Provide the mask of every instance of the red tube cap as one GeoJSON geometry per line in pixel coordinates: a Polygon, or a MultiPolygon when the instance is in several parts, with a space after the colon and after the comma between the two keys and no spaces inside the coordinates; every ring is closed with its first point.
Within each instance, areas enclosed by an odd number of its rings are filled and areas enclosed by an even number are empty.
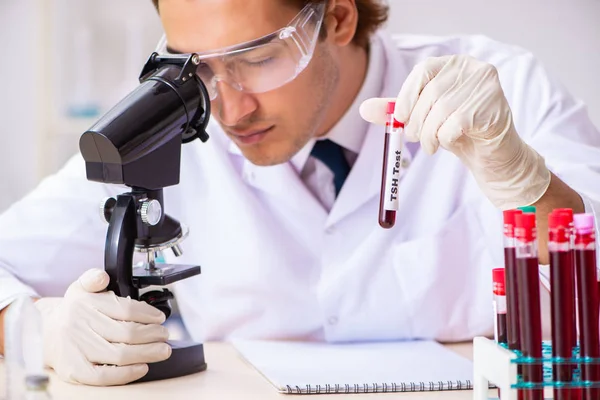
{"type": "Polygon", "coordinates": [[[504,296],[505,294],[505,269],[503,268],[495,268],[492,270],[493,286],[493,293],[497,295],[501,295],[504,296]]]}
{"type": "Polygon", "coordinates": [[[504,231],[504,235],[508,237],[514,237],[515,215],[522,214],[522,211],[517,209],[510,209],[512,210],[507,210],[503,211],[504,231]]]}
{"type": "Polygon", "coordinates": [[[512,210],[507,210],[503,211],[503,214],[504,224],[515,225],[515,215],[522,214],[522,211],[517,209],[510,209],[512,210]]]}
{"type": "Polygon", "coordinates": [[[561,208],[557,209],[554,209],[552,213],[561,214],[566,214],[569,220],[569,223],[573,222],[573,210],[569,208],[561,208]]]}
{"type": "Polygon", "coordinates": [[[555,210],[548,215],[548,228],[551,229],[563,228],[568,229],[570,224],[573,220],[572,216],[565,212],[555,210]]]}
{"type": "Polygon", "coordinates": [[[393,114],[395,110],[395,102],[391,101],[387,103],[387,107],[386,112],[388,114],[393,114]]]}
{"type": "Polygon", "coordinates": [[[535,239],[536,221],[536,214],[532,213],[524,213],[515,215],[515,237],[522,241],[531,241],[535,239]]]}

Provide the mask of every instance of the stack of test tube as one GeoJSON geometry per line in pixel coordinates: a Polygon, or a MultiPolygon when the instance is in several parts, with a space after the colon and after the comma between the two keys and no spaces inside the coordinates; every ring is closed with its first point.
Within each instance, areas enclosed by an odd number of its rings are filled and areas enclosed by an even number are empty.
{"type": "MultiPolygon", "coordinates": [[[[504,241],[505,267],[493,270],[494,309],[496,313],[494,346],[490,347],[480,338],[475,339],[475,358],[476,380],[488,381],[501,387],[500,399],[544,400],[544,392],[552,392],[554,400],[600,400],[600,346],[599,319],[600,307],[596,253],[595,224],[592,214],[575,214],[569,209],[556,209],[548,217],[548,235],[549,275],[551,315],[551,341],[542,341],[542,324],[536,210],[532,207],[524,207],[519,209],[504,211],[504,241]],[[481,367],[482,363],[498,362],[505,359],[513,366],[481,367]],[[510,385],[498,385],[510,380],[510,385]]],[[[484,389],[476,390],[475,400],[487,399],[484,389]]]]}

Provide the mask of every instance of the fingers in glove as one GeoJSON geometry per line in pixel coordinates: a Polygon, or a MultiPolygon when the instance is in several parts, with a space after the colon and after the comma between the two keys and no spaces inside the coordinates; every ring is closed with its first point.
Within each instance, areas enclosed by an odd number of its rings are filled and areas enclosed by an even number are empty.
{"type": "Polygon", "coordinates": [[[464,124],[462,123],[460,113],[456,112],[450,115],[439,127],[437,133],[441,146],[447,149],[451,149],[455,147],[455,143],[464,135],[463,128],[464,124]]]}
{"type": "MultiPolygon", "coordinates": [[[[421,94],[425,88],[438,74],[450,60],[451,56],[438,57],[430,58],[419,64],[413,69],[406,79],[397,97],[394,115],[395,119],[409,125],[413,116],[415,107],[416,107],[421,94]]],[[[407,127],[406,131],[407,139],[411,141],[418,141],[419,137],[415,136],[420,132],[410,132],[407,127]]],[[[421,107],[425,108],[425,104],[421,107]]]]}
{"type": "Polygon", "coordinates": [[[147,374],[149,368],[147,364],[134,364],[136,365],[124,366],[103,366],[95,365],[91,367],[95,370],[94,376],[96,377],[96,381],[103,386],[122,385],[132,382],[141,378],[147,374]]]}
{"type": "Polygon", "coordinates": [[[109,281],[108,275],[104,270],[98,269],[91,269],[82,274],[79,279],[70,285],[64,297],[81,297],[82,301],[98,310],[109,317],[116,320],[136,322],[144,324],[161,324],[165,321],[165,317],[164,313],[149,304],[128,298],[120,297],[116,296],[113,292],[103,292],[108,285],[109,281]]]}
{"type": "Polygon", "coordinates": [[[100,269],[90,269],[83,274],[78,280],[79,284],[81,285],[82,289],[88,292],[93,293],[104,291],[107,287],[109,283],[110,279],[108,274],[104,270],[100,269]]]}
{"type": "Polygon", "coordinates": [[[111,343],[105,342],[105,345],[93,349],[86,357],[89,362],[93,364],[125,366],[129,365],[151,363],[163,361],[167,359],[171,356],[172,350],[168,344],[164,343],[157,343],[133,345],[118,343],[111,343]]]}
{"type": "Polygon", "coordinates": [[[70,285],[65,294],[65,297],[70,296],[79,295],[85,293],[96,293],[104,291],[108,285],[109,281],[108,273],[101,269],[90,269],[85,272],[75,281],[70,285]]]}
{"type": "Polygon", "coordinates": [[[387,106],[388,102],[392,102],[397,100],[394,98],[371,98],[364,101],[359,108],[359,112],[362,118],[368,122],[380,125],[385,125],[387,121],[387,106]]]}
{"type": "Polygon", "coordinates": [[[162,324],[165,320],[165,314],[161,311],[145,302],[117,296],[112,292],[106,292],[89,296],[94,299],[92,306],[96,308],[101,313],[115,320],[141,323],[142,324],[162,324]]]}
{"type": "MultiPolygon", "coordinates": [[[[67,342],[59,343],[60,351],[60,356],[51,367],[63,381],[87,385],[102,386],[120,385],[129,383],[138,379],[146,375],[148,371],[148,366],[143,363],[124,366],[111,366],[96,365],[89,362],[87,357],[81,350],[85,348],[81,342],[77,343],[71,340],[67,342]]],[[[84,332],[85,341],[93,342],[102,348],[104,342],[97,335],[90,331],[84,332]]],[[[92,343],[87,343],[88,349],[90,349],[90,344],[95,345],[92,343]]]]}
{"type": "MultiPolygon", "coordinates": [[[[435,95],[438,100],[433,103],[425,119],[419,129],[420,133],[420,141],[425,151],[429,154],[435,153],[440,145],[448,150],[452,151],[453,144],[462,136],[463,132],[459,124],[448,125],[444,131],[439,130],[453,114],[453,121],[456,121],[457,115],[464,99],[468,94],[463,91],[455,90],[454,84],[446,88],[441,86],[436,88],[432,86],[433,90],[439,92],[431,96],[428,92],[427,97],[433,99],[435,95]]],[[[420,100],[415,110],[415,114],[420,113],[417,109],[420,103],[420,100]]],[[[429,87],[428,85],[421,96],[425,98],[425,92],[429,87]]],[[[433,80],[429,85],[434,85],[437,81],[433,80]]]]}
{"type": "Polygon", "coordinates": [[[169,336],[169,332],[167,328],[158,324],[143,324],[135,322],[125,321],[117,321],[103,314],[98,314],[98,317],[93,319],[89,322],[91,329],[107,341],[113,343],[136,344],[146,344],[158,342],[166,342],[169,336]]]}
{"type": "Polygon", "coordinates": [[[437,150],[439,146],[437,131],[443,122],[454,110],[454,104],[452,100],[454,87],[456,83],[457,72],[449,70],[446,74],[441,74],[430,82],[422,91],[413,109],[405,130],[408,139],[415,141],[419,140],[425,151],[429,154],[434,154],[437,150]]]}
{"type": "Polygon", "coordinates": [[[137,380],[146,375],[149,369],[147,364],[133,364],[135,365],[121,366],[90,365],[88,371],[80,377],[78,377],[79,383],[95,386],[107,386],[124,385],[137,380]]]}

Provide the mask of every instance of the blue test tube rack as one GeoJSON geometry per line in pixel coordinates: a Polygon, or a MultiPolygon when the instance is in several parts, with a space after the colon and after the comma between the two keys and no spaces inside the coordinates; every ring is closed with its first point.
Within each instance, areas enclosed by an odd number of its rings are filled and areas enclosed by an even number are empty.
{"type": "Polygon", "coordinates": [[[543,349],[543,355],[541,359],[536,359],[522,356],[521,352],[510,350],[504,345],[484,337],[475,337],[473,343],[474,378],[473,382],[474,400],[489,400],[489,390],[490,384],[495,385],[500,391],[502,400],[517,400],[518,392],[530,390],[536,388],[543,388],[546,398],[550,399],[554,388],[600,388],[600,382],[582,381],[580,371],[581,364],[600,364],[600,359],[593,359],[580,357],[576,348],[571,359],[557,358],[552,358],[552,346],[550,341],[544,341],[542,345],[543,349]],[[540,383],[525,382],[517,371],[519,365],[541,364],[544,368],[544,382],[540,383]],[[575,365],[572,382],[559,382],[553,381],[552,367],[559,364],[568,365],[575,365]]]}

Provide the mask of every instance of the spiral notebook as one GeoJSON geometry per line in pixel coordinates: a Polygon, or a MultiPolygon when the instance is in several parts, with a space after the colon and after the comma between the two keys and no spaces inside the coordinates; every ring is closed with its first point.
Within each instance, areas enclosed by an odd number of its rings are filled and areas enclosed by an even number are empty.
{"type": "Polygon", "coordinates": [[[242,357],[265,377],[280,393],[299,394],[361,393],[421,391],[432,391],[472,389],[472,362],[434,341],[411,341],[344,344],[333,344],[310,342],[292,342],[241,340],[236,340],[232,343],[242,357]]]}

